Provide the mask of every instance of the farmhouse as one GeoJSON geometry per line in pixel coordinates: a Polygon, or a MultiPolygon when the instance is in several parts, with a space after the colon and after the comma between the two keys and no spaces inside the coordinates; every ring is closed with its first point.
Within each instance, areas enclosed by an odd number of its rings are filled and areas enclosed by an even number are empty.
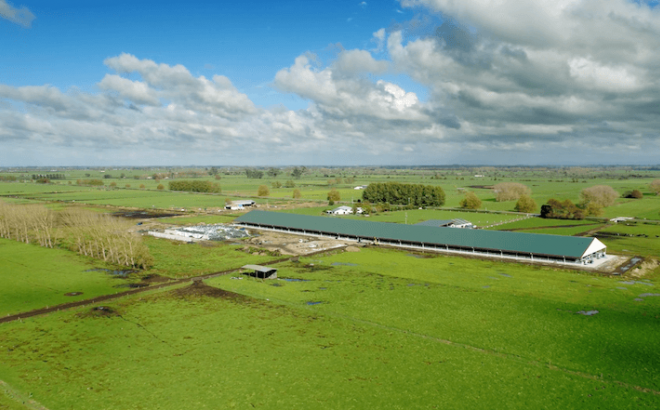
{"type": "Polygon", "coordinates": [[[606,256],[606,246],[596,238],[574,237],[551,235],[469,229],[440,229],[436,227],[341,219],[261,211],[252,211],[234,220],[236,225],[295,234],[328,237],[343,240],[383,244],[392,246],[437,251],[451,252],[492,257],[523,259],[534,261],[585,264],[606,256]]]}
{"type": "MultiPolygon", "coordinates": [[[[346,206],[342,206],[335,208],[336,209],[326,211],[327,214],[340,215],[344,215],[353,214],[353,210],[352,207],[346,206]]],[[[358,214],[362,213],[362,209],[361,208],[357,208],[357,212],[358,214]]]]}

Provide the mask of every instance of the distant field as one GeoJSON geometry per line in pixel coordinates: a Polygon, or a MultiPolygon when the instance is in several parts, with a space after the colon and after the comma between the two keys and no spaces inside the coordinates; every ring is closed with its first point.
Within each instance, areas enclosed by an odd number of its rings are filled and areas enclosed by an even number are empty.
{"type": "MultiPolygon", "coordinates": [[[[637,188],[645,194],[644,199],[638,200],[620,198],[614,206],[605,209],[606,217],[627,216],[660,220],[660,198],[649,191],[648,183],[660,177],[659,172],[632,172],[636,174],[645,174],[645,178],[625,179],[630,172],[621,170],[610,173],[611,178],[604,178],[596,171],[587,171],[576,183],[567,175],[537,171],[509,172],[493,171],[478,179],[468,172],[453,170],[440,171],[398,170],[369,174],[367,170],[325,171],[313,170],[300,179],[294,179],[289,175],[282,174],[275,178],[266,176],[262,179],[249,179],[244,175],[221,175],[220,180],[208,175],[196,179],[218,183],[222,188],[222,195],[255,197],[260,184],[270,188],[270,201],[278,201],[291,199],[294,188],[273,188],[272,184],[277,181],[282,184],[292,178],[303,199],[326,201],[329,190],[335,188],[340,192],[342,202],[347,203],[361,199],[363,191],[352,189],[356,186],[377,182],[417,183],[441,186],[446,194],[445,207],[458,207],[465,191],[472,191],[483,200],[483,210],[512,211],[516,201],[496,202],[494,193],[491,187],[501,182],[520,182],[529,187],[539,207],[552,198],[562,200],[569,199],[577,204],[581,189],[596,185],[609,185],[622,194],[637,188]],[[355,176],[355,183],[346,183],[345,178],[355,176]],[[339,185],[332,181],[338,176],[344,178],[339,185]],[[435,173],[440,179],[433,179],[435,173]]],[[[185,197],[178,193],[168,194],[169,180],[156,181],[149,175],[166,170],[154,169],[148,172],[135,170],[109,170],[105,174],[98,171],[73,171],[67,173],[67,180],[51,185],[0,182],[0,194],[22,194],[44,200],[72,200],[118,206],[169,208],[175,207],[194,208],[223,207],[225,197],[209,196],[195,194],[185,197]],[[75,186],[76,179],[101,179],[107,187],[114,182],[118,188],[109,194],[100,194],[97,188],[75,186]],[[156,190],[158,184],[165,186],[163,193],[156,190]],[[57,194],[38,195],[57,190],[57,194]],[[145,190],[138,190],[140,185],[145,185],[145,190]],[[131,185],[131,189],[124,189],[126,184],[131,185]]]]}
{"type": "Polygon", "coordinates": [[[558,408],[628,408],[632,404],[650,408],[660,407],[660,396],[642,389],[660,390],[657,318],[660,314],[660,298],[644,297],[641,303],[633,299],[654,289],[643,284],[625,285],[620,280],[546,268],[443,256],[427,259],[414,257],[399,251],[373,249],[311,258],[278,266],[280,277],[302,281],[215,278],[209,284],[247,296],[237,296],[206,286],[127,298],[110,303],[102,315],[87,307],[0,326],[0,346],[13,346],[0,351],[0,374],[13,389],[32,394],[32,398],[48,408],[98,409],[157,408],[168,410],[211,408],[317,408],[321,409],[378,408],[456,408],[558,408]],[[599,310],[595,316],[576,315],[576,311],[599,310]]]}
{"type": "Polygon", "coordinates": [[[603,224],[596,224],[592,225],[580,226],[568,228],[557,228],[537,229],[521,230],[515,232],[521,232],[541,234],[549,234],[558,235],[571,236],[583,233],[603,226],[603,224]]]}
{"type": "Polygon", "coordinates": [[[586,225],[595,224],[595,221],[583,220],[571,220],[551,219],[547,219],[535,217],[496,226],[489,229],[494,230],[513,230],[529,228],[546,227],[565,226],[586,225]]]}
{"type": "Polygon", "coordinates": [[[612,250],[626,253],[652,257],[656,258],[660,258],[660,225],[648,225],[640,223],[634,226],[627,226],[624,224],[617,224],[600,231],[605,234],[610,233],[617,233],[637,235],[646,235],[649,237],[604,236],[598,238],[607,245],[612,250]]]}
{"type": "MultiPolygon", "coordinates": [[[[520,219],[519,215],[496,214],[438,210],[416,210],[394,211],[377,213],[367,217],[359,215],[335,216],[326,216],[328,217],[363,220],[377,222],[385,222],[404,223],[413,224],[424,221],[434,219],[442,220],[457,219],[465,219],[478,226],[520,219]]],[[[307,215],[320,216],[324,210],[334,208],[327,206],[326,207],[310,208],[303,208],[291,210],[284,210],[280,212],[293,213],[307,215]]]]}

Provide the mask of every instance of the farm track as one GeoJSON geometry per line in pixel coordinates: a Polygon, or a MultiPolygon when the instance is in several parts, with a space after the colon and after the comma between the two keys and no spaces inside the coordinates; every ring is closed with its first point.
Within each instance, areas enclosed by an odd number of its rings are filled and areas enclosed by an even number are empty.
{"type": "MultiPolygon", "coordinates": [[[[29,311],[7,316],[0,318],[0,324],[7,323],[28,318],[42,315],[78,307],[86,306],[110,300],[117,299],[136,294],[165,288],[189,282],[203,280],[238,272],[240,268],[233,269],[180,279],[176,279],[169,282],[151,286],[139,288],[113,294],[99,296],[91,299],[87,299],[29,311]]],[[[275,264],[293,260],[298,258],[298,256],[289,256],[291,257],[282,258],[264,262],[265,265],[275,264]]],[[[323,250],[303,255],[310,256],[343,249],[346,246],[323,250]]]]}

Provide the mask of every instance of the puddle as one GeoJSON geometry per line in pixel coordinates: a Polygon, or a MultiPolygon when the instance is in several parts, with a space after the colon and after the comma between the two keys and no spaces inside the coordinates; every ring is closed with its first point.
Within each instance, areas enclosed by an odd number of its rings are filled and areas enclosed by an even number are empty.
{"type": "Polygon", "coordinates": [[[660,294],[654,293],[644,293],[639,295],[640,298],[649,297],[660,297],[660,294]]]}
{"type": "Polygon", "coordinates": [[[117,276],[126,276],[132,273],[136,273],[140,271],[134,270],[113,270],[102,268],[93,268],[95,269],[91,269],[84,271],[87,272],[105,272],[112,275],[117,276]]]}
{"type": "Polygon", "coordinates": [[[84,293],[82,292],[72,292],[64,294],[64,296],[76,296],[81,295],[84,293]]]}
{"type": "Polygon", "coordinates": [[[279,278],[279,280],[281,280],[289,282],[307,282],[311,280],[308,280],[294,278],[279,278]]]}
{"type": "Polygon", "coordinates": [[[644,299],[640,298],[635,298],[634,301],[644,301],[644,299]]]}
{"type": "Polygon", "coordinates": [[[649,286],[653,287],[654,286],[653,283],[644,282],[640,281],[622,281],[621,284],[632,285],[636,284],[649,286]]]}
{"type": "Polygon", "coordinates": [[[317,305],[323,303],[322,301],[309,301],[305,303],[308,305],[317,305]]]}
{"type": "Polygon", "coordinates": [[[625,290],[629,290],[627,288],[623,287],[617,287],[616,289],[625,290]]]}
{"type": "Polygon", "coordinates": [[[579,311],[575,313],[582,315],[589,316],[595,315],[599,313],[599,311],[595,310],[592,310],[588,311],[579,311]]]}
{"type": "Polygon", "coordinates": [[[327,288],[325,287],[320,287],[317,289],[322,290],[327,290],[327,288]]]}
{"type": "Polygon", "coordinates": [[[482,287],[485,289],[487,289],[491,287],[490,285],[487,285],[482,287]]]}
{"type": "Polygon", "coordinates": [[[495,280],[499,280],[501,278],[493,277],[490,276],[488,277],[487,278],[495,280]]]}
{"type": "Polygon", "coordinates": [[[271,286],[278,287],[282,287],[283,285],[279,283],[272,283],[271,286]]]}
{"type": "Polygon", "coordinates": [[[359,266],[358,264],[350,263],[333,262],[331,265],[334,266],[359,266]]]}
{"type": "Polygon", "coordinates": [[[410,287],[411,286],[415,286],[415,284],[411,283],[410,284],[406,285],[410,287]]]}
{"type": "Polygon", "coordinates": [[[511,278],[512,276],[505,273],[498,272],[498,274],[502,276],[511,278]]]}

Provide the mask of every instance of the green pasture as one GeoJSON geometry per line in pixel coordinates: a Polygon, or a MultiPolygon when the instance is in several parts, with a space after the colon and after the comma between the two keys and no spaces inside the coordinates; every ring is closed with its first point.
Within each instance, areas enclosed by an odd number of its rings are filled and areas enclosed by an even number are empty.
{"type": "Polygon", "coordinates": [[[279,277],[303,279],[308,282],[276,281],[277,286],[267,281],[244,280],[237,281],[224,277],[213,279],[212,284],[229,290],[294,307],[305,308],[308,302],[323,302],[314,306],[319,314],[423,335],[518,358],[523,361],[555,365],[562,368],[597,376],[610,383],[621,382],[658,390],[660,386],[660,354],[657,349],[659,336],[660,298],[639,296],[657,291],[656,283],[624,284],[622,279],[601,277],[555,269],[442,256],[427,259],[413,257],[399,251],[371,250],[358,253],[345,253],[320,259],[304,259],[299,265],[289,264],[278,272],[279,277]],[[577,311],[599,310],[595,316],[577,315],[577,311]]]}
{"type": "Polygon", "coordinates": [[[515,232],[520,232],[540,234],[548,234],[569,236],[573,236],[584,233],[593,229],[597,229],[605,224],[594,224],[592,225],[582,225],[574,227],[555,227],[542,229],[538,229],[520,230],[515,232]]]}
{"type": "Polygon", "coordinates": [[[102,271],[89,271],[93,269],[105,268],[112,270],[118,269],[106,265],[100,261],[93,261],[66,250],[45,248],[4,239],[0,239],[0,316],[8,315],[45,307],[127,290],[117,286],[127,285],[129,281],[115,277],[102,271]],[[71,292],[83,292],[77,296],[64,296],[71,292]]]}
{"type": "MultiPolygon", "coordinates": [[[[279,298],[217,296],[178,296],[181,290],[127,298],[107,305],[113,312],[99,313],[88,307],[0,326],[0,376],[9,386],[51,409],[195,409],[238,408],[280,409],[284,408],[345,409],[386,408],[390,409],[601,408],[658,407],[660,397],[618,383],[614,377],[640,378],[643,387],[651,387],[658,353],[642,346],[646,338],[618,357],[616,372],[604,375],[577,373],[583,366],[564,368],[561,363],[535,360],[541,347],[533,344],[550,330],[541,322],[526,323],[515,335],[529,341],[524,356],[491,350],[487,334],[475,338],[476,331],[501,320],[546,319],[564,324],[562,330],[587,328],[582,333],[599,333],[603,327],[596,318],[557,312],[553,303],[538,302],[532,311],[518,313],[517,304],[504,312],[492,304],[506,300],[489,298],[473,306],[461,306],[468,301],[476,302],[486,293],[412,279],[402,279],[342,269],[297,273],[311,282],[216,280],[217,285],[241,285],[243,290],[279,298]],[[465,328],[473,327],[467,343],[454,340],[456,322],[466,320],[465,328]],[[631,366],[635,370],[642,355],[647,369],[625,373],[631,366]],[[439,298],[447,293],[458,296],[456,304],[439,298]],[[322,304],[309,306],[307,300],[324,300],[322,304]],[[351,305],[366,309],[345,313],[351,305]],[[523,333],[536,324],[536,334],[523,333]],[[406,296],[415,302],[399,303],[406,296]],[[446,308],[459,308],[450,315],[446,308]],[[376,316],[376,309],[386,309],[376,316]]],[[[578,354],[587,341],[562,335],[551,353],[567,346],[571,350],[560,355],[588,361],[594,349],[578,354]]],[[[605,342],[616,340],[618,330],[643,328],[651,319],[633,314],[636,320],[626,323],[615,322],[618,328],[605,342]]],[[[300,268],[290,267],[292,277],[300,268]]],[[[502,335],[497,331],[490,344],[502,335]]]]}
{"type": "Polygon", "coordinates": [[[614,233],[638,235],[647,235],[647,237],[642,237],[636,236],[632,237],[624,236],[600,236],[599,239],[608,246],[611,250],[623,253],[652,257],[660,260],[660,225],[654,225],[641,223],[633,224],[619,223],[599,231],[605,234],[610,233],[614,233]]]}
{"type": "Polygon", "coordinates": [[[529,228],[556,227],[570,227],[578,225],[587,225],[596,224],[596,222],[588,220],[574,220],[552,219],[548,219],[536,217],[533,217],[496,226],[488,229],[495,230],[517,230],[529,228]]]}
{"type": "MultiPolygon", "coordinates": [[[[470,212],[426,209],[423,210],[415,209],[404,211],[391,211],[372,214],[368,217],[360,215],[349,215],[341,216],[327,215],[327,217],[336,218],[354,219],[378,222],[404,223],[413,224],[432,219],[442,220],[457,219],[464,219],[469,221],[478,226],[487,225],[520,219],[519,215],[470,212]]],[[[323,215],[323,211],[335,208],[332,206],[322,206],[324,207],[301,208],[286,210],[280,212],[317,216],[323,215]]]]}
{"type": "Polygon", "coordinates": [[[222,242],[189,243],[156,238],[149,236],[144,236],[145,242],[149,249],[150,253],[154,258],[154,266],[145,273],[154,274],[175,278],[195,276],[237,268],[247,264],[258,264],[283,257],[253,255],[240,250],[244,245],[238,245],[222,242]]]}
{"type": "MultiPolygon", "coordinates": [[[[255,197],[259,186],[266,185],[270,190],[270,196],[262,200],[280,201],[292,199],[293,189],[299,189],[303,200],[325,201],[331,188],[339,190],[342,203],[349,203],[362,198],[363,191],[352,189],[359,185],[367,185],[372,182],[395,182],[440,185],[447,195],[444,207],[451,208],[458,207],[465,191],[472,191],[483,201],[482,210],[512,211],[516,201],[497,202],[491,187],[501,182],[519,182],[529,187],[539,207],[552,198],[562,200],[569,199],[576,203],[580,201],[579,194],[582,189],[596,185],[609,185],[622,194],[637,188],[646,195],[640,200],[620,198],[614,206],[605,209],[606,217],[625,216],[660,220],[660,197],[651,194],[647,184],[660,177],[658,172],[641,171],[632,173],[644,175],[644,178],[625,179],[630,172],[625,170],[604,171],[593,169],[581,169],[583,178],[578,178],[578,182],[571,182],[571,177],[557,170],[520,172],[498,170],[486,172],[484,178],[474,178],[474,171],[444,170],[417,170],[347,169],[327,170],[311,169],[309,173],[299,179],[294,179],[297,188],[273,188],[272,183],[277,181],[283,184],[293,177],[282,174],[275,178],[266,176],[262,179],[247,179],[245,174],[233,175],[220,174],[219,181],[210,175],[197,178],[220,184],[223,195],[238,197],[255,197]],[[336,177],[344,178],[355,175],[355,183],[328,184],[336,177]],[[440,179],[431,178],[437,173],[440,179]],[[604,179],[603,174],[610,176],[604,179]]],[[[156,172],[166,172],[158,168],[149,170],[107,170],[105,174],[97,170],[79,170],[66,173],[68,180],[46,185],[31,183],[0,183],[0,194],[21,194],[26,197],[44,200],[72,200],[117,206],[169,208],[178,207],[191,208],[220,207],[224,205],[224,197],[196,194],[168,193],[168,180],[145,179],[156,172]],[[101,194],[98,188],[75,186],[76,179],[102,179],[107,188],[113,181],[118,186],[107,194],[101,194]],[[159,183],[165,187],[163,192],[156,191],[159,183]],[[130,183],[131,189],[123,188],[130,183]],[[145,190],[137,189],[144,184],[145,190]],[[119,178],[122,173],[126,174],[124,178],[119,178]]]]}

